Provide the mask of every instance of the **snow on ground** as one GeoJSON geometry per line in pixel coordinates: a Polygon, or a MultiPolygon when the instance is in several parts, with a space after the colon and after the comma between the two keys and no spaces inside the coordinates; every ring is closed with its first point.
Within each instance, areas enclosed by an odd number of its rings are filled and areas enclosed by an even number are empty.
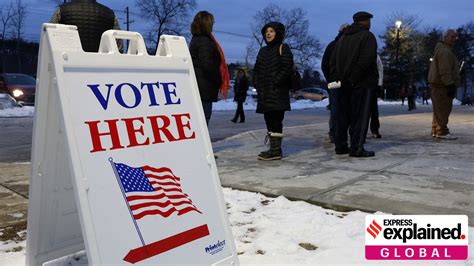
{"type": "MultiPolygon", "coordinates": [[[[26,243],[25,239],[26,235],[26,231],[22,231],[17,233],[17,237],[12,240],[4,241],[0,241],[0,265],[10,266],[23,265],[25,264],[25,251],[26,243]]],[[[3,229],[0,233],[0,239],[4,239],[1,237],[5,234],[3,229]]]]}
{"type": "Polygon", "coordinates": [[[8,94],[4,93],[0,93],[0,117],[15,117],[32,116],[34,112],[34,107],[20,107],[14,99],[8,94]]]}
{"type": "Polygon", "coordinates": [[[20,117],[33,116],[34,112],[34,107],[32,106],[25,106],[21,107],[17,107],[2,109],[0,109],[0,117],[20,117]]]}
{"type": "MultiPolygon", "coordinates": [[[[293,100],[292,98],[291,105],[292,110],[305,109],[326,107],[329,103],[329,99],[325,99],[321,101],[301,100],[293,100]]],[[[221,100],[213,104],[213,110],[217,111],[236,110],[237,106],[236,102],[233,101],[233,99],[228,99],[224,100],[221,100]]],[[[249,96],[244,104],[244,110],[256,110],[256,99],[249,96]]],[[[401,105],[401,100],[393,101],[385,101],[379,98],[378,105],[401,105]]],[[[462,103],[456,99],[453,101],[453,105],[459,105],[462,103]]],[[[421,105],[421,100],[417,101],[417,105],[421,105]]],[[[405,102],[406,109],[408,107],[406,101],[405,102]]],[[[431,100],[428,100],[428,101],[431,106],[431,100]]]]}
{"type": "MultiPolygon", "coordinates": [[[[300,201],[291,201],[281,196],[277,198],[269,198],[260,194],[224,188],[224,194],[232,230],[241,265],[384,265],[457,265],[461,266],[474,265],[474,259],[471,251],[471,259],[467,261],[447,261],[443,262],[433,261],[408,262],[404,261],[365,261],[364,254],[365,217],[367,213],[358,211],[343,213],[325,209],[300,201]]],[[[0,265],[24,265],[25,255],[25,240],[16,243],[11,241],[0,242],[0,265]]],[[[57,266],[68,265],[87,265],[86,253],[82,252],[55,261],[48,264],[57,266]]],[[[472,248],[474,228],[470,227],[469,232],[471,237],[469,243],[472,248]]],[[[19,233],[24,239],[24,231],[19,233]]]]}
{"type": "MultiPolygon", "coordinates": [[[[325,99],[321,101],[301,100],[296,100],[291,102],[291,107],[293,110],[300,109],[305,109],[321,107],[326,107],[329,103],[328,99],[325,99]]],[[[237,106],[236,102],[233,101],[233,99],[227,99],[225,100],[221,100],[217,102],[213,103],[213,110],[215,111],[236,110],[237,106]]],[[[257,106],[256,99],[249,96],[244,104],[244,110],[256,110],[256,104],[257,106]]]]}
{"type": "MultiPolygon", "coordinates": [[[[29,106],[20,107],[8,108],[4,109],[0,108],[0,117],[16,117],[33,116],[34,112],[34,107],[29,106]]],[[[325,99],[321,101],[301,100],[292,100],[291,105],[292,110],[306,109],[317,108],[321,108],[326,107],[329,103],[328,99],[325,99]]],[[[225,100],[221,100],[213,104],[213,111],[223,111],[236,110],[237,106],[236,102],[231,99],[227,99],[225,100]]],[[[244,104],[244,110],[256,110],[256,100],[249,96],[244,104]]],[[[401,101],[386,101],[379,99],[378,101],[378,105],[401,105],[401,101]]],[[[462,103],[456,99],[453,101],[453,105],[459,105],[462,103]]],[[[421,105],[421,102],[417,102],[417,104],[421,105]]],[[[431,100],[429,100],[429,104],[431,105],[431,100]]]]}

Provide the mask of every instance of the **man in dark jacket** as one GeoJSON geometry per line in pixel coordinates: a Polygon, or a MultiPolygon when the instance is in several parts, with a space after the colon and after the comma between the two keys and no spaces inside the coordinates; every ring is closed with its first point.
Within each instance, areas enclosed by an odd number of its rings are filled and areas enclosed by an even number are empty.
{"type": "MultiPolygon", "coordinates": [[[[71,2],[62,4],[54,13],[51,19],[51,23],[57,23],[77,26],[83,50],[87,52],[98,52],[101,37],[103,32],[111,29],[115,29],[119,30],[120,28],[114,13],[110,8],[98,3],[94,0],[72,0],[71,2]]],[[[121,40],[118,44],[121,50],[121,40]]]]}
{"type": "Polygon", "coordinates": [[[282,151],[281,147],[283,135],[282,133],[283,127],[283,122],[285,111],[291,110],[289,95],[289,91],[291,86],[291,75],[293,67],[293,56],[290,48],[287,44],[283,44],[285,29],[284,25],[278,22],[269,22],[260,30],[265,41],[266,45],[259,50],[254,68],[253,82],[257,90],[257,113],[263,113],[268,132],[267,135],[270,140],[270,149],[262,152],[258,155],[258,160],[280,160],[282,157],[282,151]]]}
{"type": "MultiPolygon", "coordinates": [[[[330,75],[330,59],[335,49],[336,44],[339,39],[343,34],[347,26],[349,26],[346,22],[340,26],[338,35],[336,37],[333,41],[329,43],[324,52],[322,60],[322,70],[327,83],[335,81],[330,75]]],[[[337,107],[338,89],[334,88],[329,90],[330,117],[329,124],[329,142],[334,143],[335,141],[337,112],[337,107]]]]}
{"type": "Polygon", "coordinates": [[[377,43],[374,35],[369,31],[371,23],[370,19],[373,17],[370,13],[364,12],[356,12],[353,17],[354,23],[347,28],[342,36],[338,41],[336,45],[336,50],[331,59],[331,75],[335,75],[336,79],[341,81],[342,86],[339,91],[338,112],[338,122],[336,130],[336,154],[348,154],[352,157],[370,157],[376,154],[372,151],[368,151],[364,149],[365,135],[368,129],[368,124],[370,113],[370,100],[377,87],[378,78],[377,63],[376,59],[377,55],[377,43]],[[348,148],[347,139],[347,132],[348,128],[350,136],[350,149],[348,148]]]}

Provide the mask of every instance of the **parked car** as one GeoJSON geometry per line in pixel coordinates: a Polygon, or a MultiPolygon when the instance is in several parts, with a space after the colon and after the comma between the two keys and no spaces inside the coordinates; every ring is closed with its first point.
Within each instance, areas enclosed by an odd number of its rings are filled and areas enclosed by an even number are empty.
{"type": "Polygon", "coordinates": [[[32,77],[28,75],[24,74],[14,73],[4,73],[0,75],[0,92],[4,92],[9,94],[18,102],[25,105],[34,105],[35,98],[36,84],[36,80],[32,77]]]}
{"type": "Polygon", "coordinates": [[[298,100],[303,99],[307,99],[315,101],[320,101],[329,97],[329,95],[327,91],[319,87],[309,87],[296,91],[292,96],[292,97],[298,100]]]}
{"type": "Polygon", "coordinates": [[[257,98],[257,92],[256,88],[255,88],[251,86],[250,86],[247,92],[247,95],[250,96],[255,99],[257,98]]]}

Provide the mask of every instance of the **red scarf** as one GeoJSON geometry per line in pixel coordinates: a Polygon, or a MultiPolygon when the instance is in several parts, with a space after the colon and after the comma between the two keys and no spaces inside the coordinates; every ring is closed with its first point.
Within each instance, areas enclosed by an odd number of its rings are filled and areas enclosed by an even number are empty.
{"type": "Polygon", "coordinates": [[[225,97],[223,98],[226,99],[228,88],[229,88],[230,80],[229,74],[225,58],[223,51],[221,47],[213,35],[211,34],[210,36],[217,48],[218,49],[221,60],[220,68],[221,80],[220,90],[221,94],[225,97]]]}

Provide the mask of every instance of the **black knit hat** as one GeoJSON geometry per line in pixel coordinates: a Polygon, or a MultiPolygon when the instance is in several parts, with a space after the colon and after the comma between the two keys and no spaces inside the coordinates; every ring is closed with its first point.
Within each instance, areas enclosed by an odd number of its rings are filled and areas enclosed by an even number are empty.
{"type": "Polygon", "coordinates": [[[367,20],[373,18],[373,15],[367,12],[363,11],[359,12],[358,12],[353,15],[353,21],[356,22],[367,20]]]}

